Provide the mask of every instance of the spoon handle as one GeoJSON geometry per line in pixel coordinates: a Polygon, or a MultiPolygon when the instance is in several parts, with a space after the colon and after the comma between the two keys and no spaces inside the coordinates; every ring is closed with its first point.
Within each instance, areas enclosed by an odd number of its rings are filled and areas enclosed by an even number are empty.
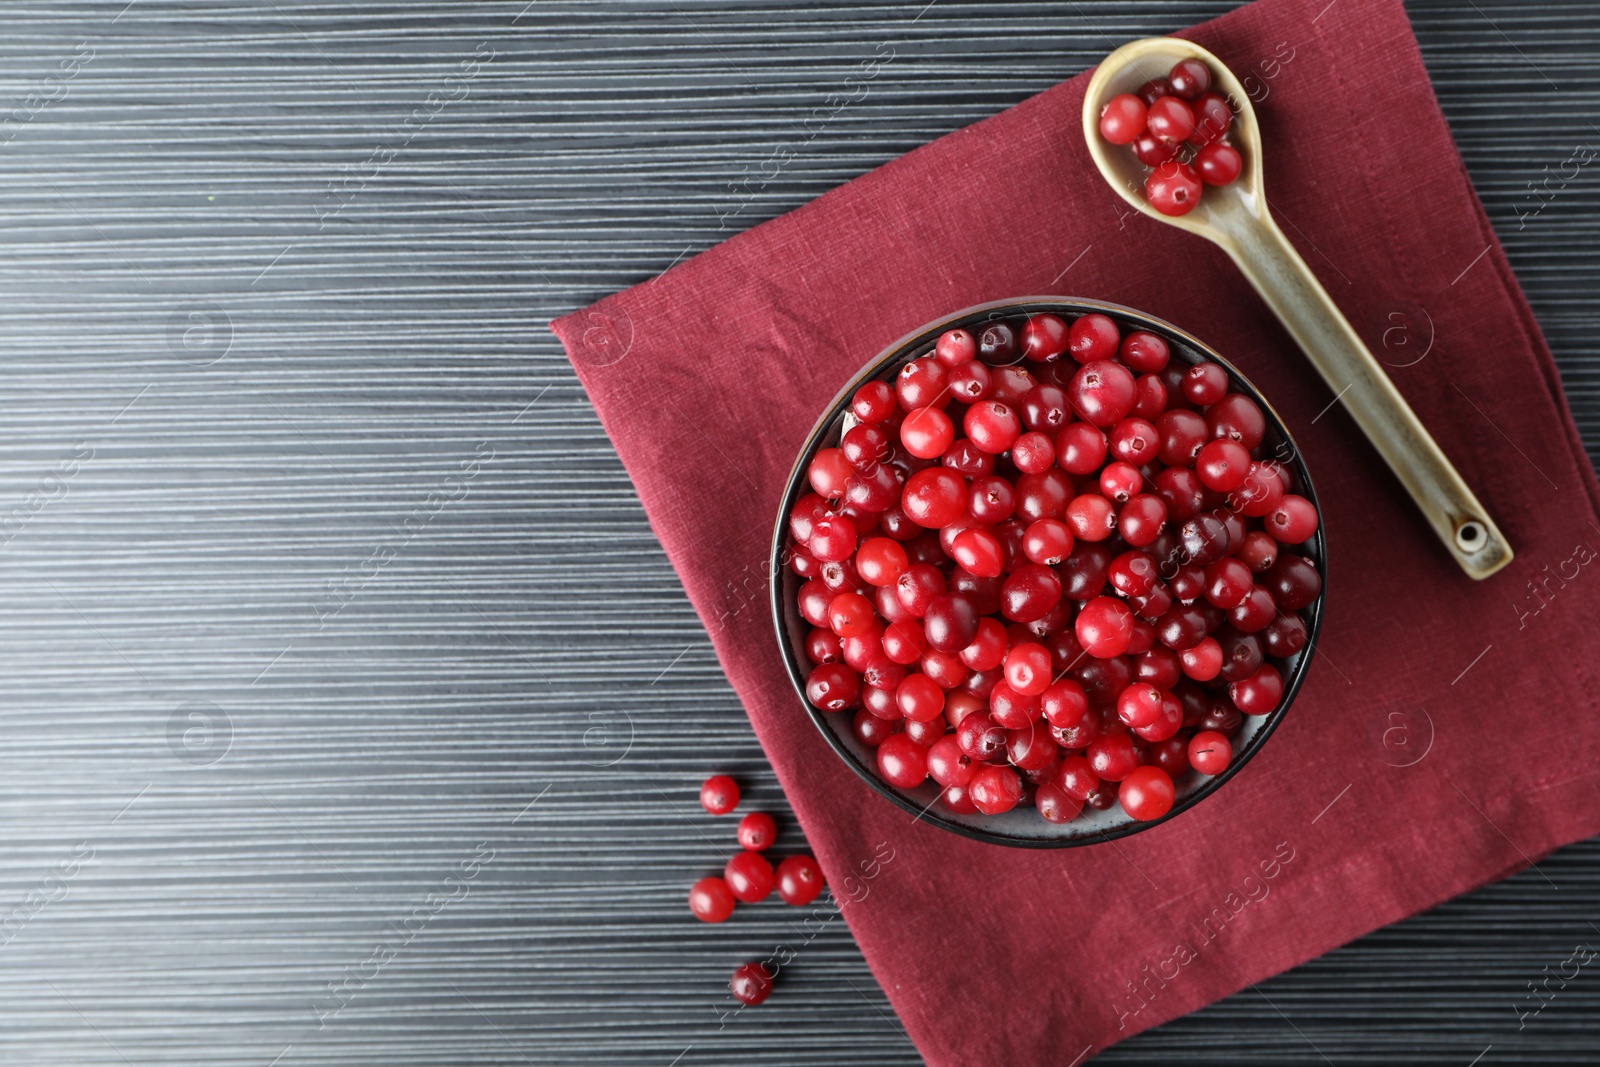
{"type": "Polygon", "coordinates": [[[1470,577],[1482,580],[1511,562],[1513,552],[1502,533],[1274,220],[1264,211],[1259,215],[1242,213],[1234,217],[1221,244],[1283,324],[1401,482],[1447,549],[1470,577]]]}

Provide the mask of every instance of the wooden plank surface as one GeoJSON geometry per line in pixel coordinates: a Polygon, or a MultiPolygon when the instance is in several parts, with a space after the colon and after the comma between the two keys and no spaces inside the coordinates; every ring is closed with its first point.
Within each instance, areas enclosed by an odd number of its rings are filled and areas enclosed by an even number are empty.
{"type": "MultiPolygon", "coordinates": [[[[1190,24],[1233,6],[1224,2],[800,4],[673,0],[592,3],[39,2],[8,5],[0,38],[0,523],[5,724],[0,743],[0,1063],[77,1065],[910,1064],[918,1060],[840,922],[808,942],[771,1003],[723,1024],[726,975],[789,935],[782,908],[749,909],[718,929],[693,924],[682,905],[687,885],[720,862],[730,828],[691,813],[694,786],[713,768],[738,772],[761,807],[785,810],[757,744],[594,416],[545,322],[1085,68],[1117,42],[1190,24]],[[881,43],[896,51],[865,94],[800,144],[793,116],[817,106],[881,43]],[[783,145],[795,158],[770,179],[749,179],[783,145]]],[[[1519,1031],[1531,983],[1600,935],[1600,848],[1591,842],[1114,1049],[1102,1063],[1571,1063],[1596,1060],[1600,980],[1586,970],[1519,1031]]],[[[1600,141],[1600,10],[1590,1],[1416,0],[1410,7],[1436,87],[1471,171],[1558,357],[1590,449],[1600,445],[1600,188],[1589,165],[1538,206],[1527,187],[1600,141]]]]}

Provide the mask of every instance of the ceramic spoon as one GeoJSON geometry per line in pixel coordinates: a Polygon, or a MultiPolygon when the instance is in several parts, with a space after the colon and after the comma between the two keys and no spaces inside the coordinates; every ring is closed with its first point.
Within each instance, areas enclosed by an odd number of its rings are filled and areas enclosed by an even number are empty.
{"type": "Polygon", "coordinates": [[[1398,478],[1461,568],[1474,579],[1484,579],[1509,563],[1514,555],[1504,536],[1271,216],[1263,187],[1260,134],[1248,94],[1233,73],[1213,55],[1193,43],[1175,38],[1148,38],[1123,45],[1100,64],[1087,87],[1083,115],[1084,136],[1101,174],[1126,201],[1148,216],[1210,240],[1226,252],[1280,320],[1398,478]],[[1150,207],[1143,193],[1146,170],[1128,147],[1109,144],[1098,135],[1099,119],[1104,104],[1119,93],[1132,92],[1185,57],[1202,60],[1212,72],[1214,90],[1223,94],[1237,112],[1229,136],[1244,157],[1242,175],[1227,187],[1206,187],[1200,204],[1188,214],[1171,218],[1150,207]]]}

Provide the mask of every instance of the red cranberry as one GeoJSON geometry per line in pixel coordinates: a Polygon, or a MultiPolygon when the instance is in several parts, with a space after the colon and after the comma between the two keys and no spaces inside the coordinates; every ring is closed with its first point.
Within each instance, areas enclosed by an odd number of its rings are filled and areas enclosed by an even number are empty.
{"type": "Polygon", "coordinates": [[[1091,362],[1111,360],[1116,356],[1120,340],[1120,332],[1114,321],[1104,314],[1090,313],[1076,319],[1069,330],[1067,350],[1078,363],[1087,364],[1091,362]]]}
{"type": "Polygon", "coordinates": [[[1022,431],[1021,422],[1016,413],[1007,405],[998,401],[987,401],[969,407],[965,413],[963,426],[969,440],[979,449],[990,454],[997,454],[1008,451],[1022,431]]]}
{"type": "Polygon", "coordinates": [[[1059,466],[1068,474],[1080,476],[1088,475],[1098,470],[1106,458],[1108,447],[1108,441],[1103,431],[1088,423],[1078,422],[1066,426],[1057,436],[1055,443],[1059,466]]]}
{"type": "Polygon", "coordinates": [[[1131,818],[1140,821],[1149,821],[1161,818],[1171,810],[1175,794],[1172,780],[1166,772],[1155,766],[1142,766],[1133,771],[1122,780],[1119,789],[1119,799],[1123,808],[1131,818]]]}
{"type": "Polygon", "coordinates": [[[727,814],[735,809],[740,799],[740,792],[736,783],[731,777],[724,775],[714,775],[705,781],[700,790],[700,801],[704,809],[710,814],[717,815],[727,814]]]}
{"type": "Polygon", "coordinates": [[[1253,675],[1229,684],[1229,695],[1238,709],[1244,714],[1257,716],[1269,714],[1277,708],[1283,693],[1282,677],[1274,667],[1264,664],[1253,675]]]}
{"type": "Polygon", "coordinates": [[[1195,124],[1194,112],[1186,101],[1174,96],[1163,96],[1147,107],[1146,123],[1148,131],[1159,139],[1177,144],[1187,140],[1194,130],[1195,124]]]}
{"type": "Polygon", "coordinates": [[[1191,163],[1204,184],[1219,186],[1230,184],[1237,179],[1242,169],[1242,158],[1238,150],[1225,142],[1213,142],[1199,149],[1191,163]]]}
{"type": "Polygon", "coordinates": [[[1067,388],[1068,397],[1078,415],[1085,421],[1101,429],[1111,427],[1130,413],[1136,399],[1135,378],[1126,367],[1108,360],[1094,360],[1081,367],[1073,376],[1067,388]]]}
{"type": "Polygon", "coordinates": [[[738,824],[736,835],[740,845],[747,850],[762,851],[769,847],[775,840],[777,831],[776,824],[772,816],[762,812],[752,812],[745,815],[738,824]]]}
{"type": "Polygon", "coordinates": [[[1121,461],[1137,467],[1150,463],[1156,459],[1161,439],[1156,427],[1144,418],[1129,417],[1121,420],[1112,427],[1108,436],[1111,453],[1121,461]]]}
{"type": "Polygon", "coordinates": [[[885,586],[894,584],[909,565],[905,550],[894,540],[882,536],[865,540],[857,550],[855,563],[857,572],[864,581],[873,586],[885,586]]]}
{"type": "Polygon", "coordinates": [[[1190,739],[1188,747],[1188,759],[1191,766],[1202,774],[1212,776],[1222,773],[1232,761],[1232,746],[1228,738],[1221,733],[1207,729],[1196,734],[1190,739]]]}
{"type": "Polygon", "coordinates": [[[1075,622],[1075,632],[1079,641],[1090,655],[1102,659],[1120,656],[1126,649],[1132,636],[1132,615],[1126,605],[1114,598],[1097,597],[1084,605],[1075,622]]]}
{"type": "Polygon", "coordinates": [[[1235,628],[1244,633],[1255,633],[1265,628],[1276,615],[1277,607],[1269,591],[1258,585],[1253,588],[1250,594],[1243,603],[1228,612],[1228,619],[1235,628]]]}
{"type": "Polygon", "coordinates": [[[1183,551],[1189,562],[1201,567],[1211,564],[1227,555],[1230,545],[1230,539],[1225,524],[1212,515],[1202,513],[1184,522],[1179,531],[1183,551]]]}
{"type": "Polygon", "coordinates": [[[971,573],[981,577],[998,577],[1003,571],[1003,557],[1000,543],[993,533],[985,529],[975,527],[962,531],[954,537],[951,555],[959,565],[971,573]]]}
{"type": "Polygon", "coordinates": [[[1280,658],[1285,658],[1294,654],[1305,648],[1309,640],[1309,636],[1305,623],[1296,615],[1278,615],[1261,634],[1261,639],[1267,653],[1280,658]]]}
{"type": "Polygon", "coordinates": [[[1284,554],[1266,574],[1264,583],[1280,608],[1286,611],[1296,611],[1308,606],[1316,599],[1322,589],[1322,580],[1314,565],[1303,557],[1292,554],[1284,554]]]}
{"type": "Polygon", "coordinates": [[[1082,543],[1076,545],[1060,568],[1064,595],[1074,601],[1082,602],[1098,596],[1104,590],[1113,556],[1109,549],[1093,543],[1082,543]]]}
{"type": "Polygon", "coordinates": [[[1300,544],[1309,539],[1316,531],[1318,524],[1318,515],[1311,503],[1301,496],[1290,494],[1284,497],[1277,507],[1263,519],[1267,530],[1280,544],[1300,544]]]}
{"type": "Polygon", "coordinates": [[[976,360],[959,365],[950,371],[947,387],[952,398],[963,403],[974,403],[988,396],[992,388],[992,376],[988,367],[976,360]]]}
{"type": "Polygon", "coordinates": [[[1190,212],[1200,203],[1203,188],[1201,180],[1192,166],[1174,159],[1161,164],[1152,170],[1146,180],[1146,195],[1149,202],[1158,212],[1170,216],[1182,216],[1190,212]]]}
{"type": "Polygon", "coordinates": [[[1111,733],[1101,735],[1089,744],[1086,753],[1091,769],[1103,781],[1120,782],[1137,768],[1138,760],[1132,738],[1127,733],[1111,733]]]}
{"type": "Polygon", "coordinates": [[[1187,399],[1198,405],[1209,405],[1218,402],[1226,394],[1229,384],[1227,372],[1219,364],[1206,362],[1193,365],[1184,373],[1182,381],[1182,390],[1187,399]]]}
{"type": "MultiPolygon", "coordinates": [[[[1025,357],[1032,362],[1044,362],[1056,360],[1067,350],[1068,325],[1059,315],[1042,313],[1028,317],[1022,332],[1022,346],[1025,357]]],[[[1139,124],[1142,129],[1143,103],[1135,98],[1131,98],[1139,107],[1139,124]]],[[[1113,106],[1123,97],[1119,97],[1112,101],[1113,106]]],[[[1128,139],[1138,135],[1136,130],[1128,139]]]]}
{"type": "Polygon", "coordinates": [[[1053,441],[1046,433],[1031,431],[1022,434],[1012,446],[1012,461],[1019,471],[1026,474],[1041,473],[1050,469],[1055,463],[1055,453],[1053,441]]]}
{"type": "Polygon", "coordinates": [[[892,785],[904,789],[909,789],[921,784],[927,777],[927,750],[903,733],[893,735],[877,748],[876,752],[878,769],[881,777],[892,785]]]}
{"type": "Polygon", "coordinates": [[[1230,129],[1234,116],[1223,95],[1212,92],[1203,95],[1191,105],[1196,127],[1187,139],[1191,145],[1209,147],[1217,143],[1230,129]]]}
{"type": "Polygon", "coordinates": [[[696,882],[691,888],[688,900],[691,913],[702,922],[717,923],[724,921],[731,915],[735,907],[735,898],[725,881],[718,877],[707,877],[696,882]]]}
{"type": "Polygon", "coordinates": [[[785,903],[795,906],[802,906],[812,903],[820,893],[825,884],[823,873],[813,856],[798,854],[786,858],[779,864],[776,873],[776,886],[779,896],[785,903]]]}
{"type": "Polygon", "coordinates": [[[954,439],[954,428],[949,416],[937,407],[921,407],[910,412],[902,423],[900,429],[900,441],[909,453],[920,458],[931,459],[941,456],[950,446],[954,439]]]}
{"type": "Polygon", "coordinates": [[[1251,461],[1249,452],[1237,442],[1225,438],[1211,440],[1201,448],[1195,462],[1195,470],[1200,480],[1207,488],[1226,493],[1240,487],[1250,473],[1251,461]]]}
{"type": "Polygon", "coordinates": [[[935,359],[944,366],[952,369],[975,359],[977,352],[977,342],[969,331],[960,328],[947,331],[941,335],[936,344],[935,359]]]}
{"type": "Polygon", "coordinates": [[[1072,551],[1074,544],[1072,532],[1065,523],[1054,519],[1041,519],[1031,523],[1024,531],[1024,553],[1031,562],[1048,565],[1058,564],[1072,551]]]}
{"type": "Polygon", "coordinates": [[[991,765],[980,769],[973,778],[968,788],[972,801],[979,811],[989,815],[1001,814],[1016,807],[1022,793],[1022,784],[1016,773],[1009,768],[991,765]]]}
{"type": "Polygon", "coordinates": [[[995,322],[987,325],[978,335],[978,358],[989,365],[1007,365],[1015,362],[1019,357],[1020,352],[1015,330],[1008,324],[1003,322],[995,322]]]}
{"type": "Polygon", "coordinates": [[[994,721],[989,714],[980,711],[967,715],[960,724],[956,733],[958,743],[963,754],[978,762],[987,761],[1003,751],[1008,741],[1006,730],[994,721]]]}
{"type": "Polygon", "coordinates": [[[1131,147],[1136,158],[1146,166],[1157,167],[1175,158],[1179,152],[1181,147],[1178,143],[1162,140],[1147,130],[1133,140],[1131,147]]]}
{"type": "Polygon", "coordinates": [[[807,698],[813,705],[825,711],[843,711],[855,706],[860,692],[859,675],[845,664],[829,662],[818,665],[809,674],[805,685],[807,698]]]}
{"type": "Polygon", "coordinates": [[[1039,383],[1028,390],[1023,398],[1020,410],[1024,424],[1031,430],[1053,434],[1071,421],[1070,405],[1065,392],[1060,386],[1048,383],[1039,383]]]}
{"type": "Polygon", "coordinates": [[[966,485],[960,474],[943,467],[931,467],[913,474],[907,482],[902,498],[902,506],[910,520],[930,529],[937,529],[954,522],[965,514],[967,503],[966,485]]]}
{"type": "Polygon", "coordinates": [[[879,717],[866,707],[856,713],[852,723],[852,734],[864,747],[875,748],[895,732],[891,721],[879,717]]]}
{"type": "Polygon", "coordinates": [[[755,903],[765,899],[772,892],[774,880],[772,867],[768,861],[757,852],[743,851],[729,859],[724,869],[723,878],[734,897],[741,902],[755,903]]]}
{"type": "Polygon", "coordinates": [[[1056,606],[1062,595],[1061,580],[1050,567],[1041,564],[1029,563],[1018,567],[1006,580],[1001,592],[1001,611],[1007,618],[1021,622],[1030,622],[1041,618],[1056,606]]]}
{"type": "Polygon", "coordinates": [[[854,395],[852,402],[852,411],[862,423],[880,423],[891,416],[897,405],[897,399],[893,389],[887,382],[874,381],[863,384],[854,395]]]}
{"type": "Polygon", "coordinates": [[[1168,79],[1163,77],[1150,80],[1142,85],[1135,93],[1148,107],[1161,97],[1172,95],[1172,88],[1168,79]]]}
{"type": "Polygon", "coordinates": [[[1223,653],[1220,644],[1213,637],[1205,637],[1196,645],[1180,653],[1181,670],[1186,676],[1201,682],[1209,681],[1217,677],[1221,670],[1223,661],[1223,653]]]}
{"type": "Polygon", "coordinates": [[[985,617],[980,619],[973,640],[958,653],[962,663],[972,670],[991,670],[1001,665],[1008,645],[1005,629],[997,620],[985,617]]]}
{"type": "Polygon", "coordinates": [[[977,768],[972,758],[962,751],[957,734],[947,734],[933,743],[927,754],[927,767],[930,776],[941,786],[964,785],[970,781],[977,768]]]}
{"type": "Polygon", "coordinates": [[[1124,93],[1114,97],[1103,107],[1099,122],[1100,135],[1111,144],[1120,145],[1128,144],[1145,129],[1147,107],[1143,100],[1132,94],[1124,93]]]}
{"type": "Polygon", "coordinates": [[[1167,517],[1166,505],[1160,497],[1149,494],[1141,494],[1132,498],[1120,511],[1118,517],[1118,530],[1125,541],[1136,548],[1151,544],[1162,529],[1167,517]]]}
{"type": "Polygon", "coordinates": [[[1220,634],[1218,639],[1223,658],[1218,673],[1223,680],[1229,682],[1237,681],[1254,673],[1263,663],[1263,648],[1259,639],[1252,634],[1230,630],[1220,634]]]}
{"type": "Polygon", "coordinates": [[[1178,61],[1168,74],[1168,81],[1172,94],[1189,101],[1196,100],[1210,88],[1212,79],[1208,67],[1201,61],[1192,57],[1178,61]]]}
{"type": "Polygon", "coordinates": [[[752,962],[743,965],[735,970],[730,981],[730,990],[735,998],[747,1006],[755,1006],[764,1002],[769,996],[773,983],[773,976],[762,963],[752,962]]]}

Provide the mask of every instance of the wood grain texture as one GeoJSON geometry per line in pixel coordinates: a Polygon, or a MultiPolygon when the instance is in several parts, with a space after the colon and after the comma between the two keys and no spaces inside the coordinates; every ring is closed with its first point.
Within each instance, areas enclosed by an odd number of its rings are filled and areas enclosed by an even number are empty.
{"type": "MultiPolygon", "coordinates": [[[[1081,70],[1121,40],[1184,26],[1233,6],[1223,2],[800,4],[659,0],[604,3],[111,2],[10,5],[0,37],[0,523],[5,729],[0,734],[0,1060],[8,1064],[702,1064],[911,1064],[918,1059],[839,921],[807,942],[770,1003],[722,1024],[729,971],[798,937],[781,907],[750,908],[717,929],[693,924],[682,905],[687,884],[722,863],[732,827],[692,812],[695,785],[713,768],[739,773],[756,806],[786,811],[746,721],[604,435],[545,322],[1081,70]],[[865,96],[810,133],[796,124],[882,43],[895,51],[865,96]],[[780,147],[794,155],[774,176],[761,169],[780,147]]],[[[1527,984],[1600,935],[1600,847],[1591,842],[1111,1050],[1098,1063],[1471,1063],[1596,1061],[1600,979],[1586,971],[1519,1032],[1527,984]]],[[[1528,187],[1600,137],[1600,13],[1590,1],[1418,0],[1410,7],[1429,67],[1467,163],[1551,342],[1591,449],[1600,447],[1597,171],[1583,168],[1535,213],[1528,187]]],[[[732,624],[764,626],[758,606],[732,624]]]]}

